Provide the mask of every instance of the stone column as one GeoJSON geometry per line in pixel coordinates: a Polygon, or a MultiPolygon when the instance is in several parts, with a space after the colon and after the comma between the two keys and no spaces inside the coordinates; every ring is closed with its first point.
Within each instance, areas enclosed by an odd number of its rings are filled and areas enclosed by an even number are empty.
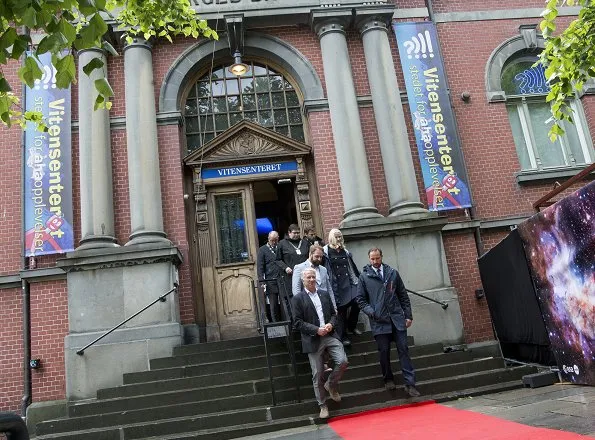
{"type": "Polygon", "coordinates": [[[320,41],[331,122],[345,212],[343,222],[377,217],[381,217],[374,204],[372,188],[366,155],[355,89],[344,29],[351,19],[351,10],[343,12],[333,12],[331,16],[324,12],[313,14],[313,24],[320,41]]]}
{"type": "Polygon", "coordinates": [[[94,104],[97,93],[93,81],[106,77],[107,63],[105,52],[99,49],[86,49],[78,52],[79,132],[81,220],[81,241],[78,249],[85,249],[116,246],[114,219],[110,129],[109,112],[105,109],[94,110],[94,104]],[[92,60],[98,58],[105,64],[102,68],[93,70],[89,77],[84,73],[83,68],[92,60]]]}
{"type": "Polygon", "coordinates": [[[402,104],[389,41],[387,24],[394,11],[383,7],[387,13],[379,15],[377,11],[369,15],[361,11],[356,11],[358,27],[362,37],[367,70],[380,146],[384,166],[389,198],[389,216],[398,217],[410,214],[428,214],[420,200],[402,104]]]}
{"type": "Polygon", "coordinates": [[[150,242],[161,242],[168,241],[163,230],[163,219],[160,180],[155,102],[151,44],[145,40],[138,37],[124,48],[124,57],[127,141],[131,230],[130,240],[126,245],[150,242]]]}

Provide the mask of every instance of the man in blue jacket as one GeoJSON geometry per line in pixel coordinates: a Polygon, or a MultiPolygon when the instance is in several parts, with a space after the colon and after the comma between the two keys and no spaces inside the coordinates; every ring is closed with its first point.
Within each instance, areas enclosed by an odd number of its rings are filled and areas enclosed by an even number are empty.
{"type": "Polygon", "coordinates": [[[390,363],[390,346],[391,340],[395,340],[405,385],[405,392],[412,397],[419,397],[420,393],[415,386],[415,372],[409,355],[407,341],[407,328],[411,326],[413,320],[410,301],[403,282],[398,272],[388,265],[382,263],[382,251],[378,248],[371,248],[368,253],[370,263],[364,267],[359,277],[357,301],[360,309],[370,318],[371,328],[378,347],[381,368],[386,390],[396,390],[394,378],[390,363]]]}

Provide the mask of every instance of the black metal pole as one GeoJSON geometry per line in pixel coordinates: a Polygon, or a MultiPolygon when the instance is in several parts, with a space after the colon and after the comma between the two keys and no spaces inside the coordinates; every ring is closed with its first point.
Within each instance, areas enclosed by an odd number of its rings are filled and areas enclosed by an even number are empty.
{"type": "Polygon", "coordinates": [[[260,332],[263,330],[263,324],[264,320],[261,314],[261,307],[266,307],[266,300],[263,299],[263,303],[261,305],[260,285],[259,281],[257,285],[252,278],[251,282],[254,304],[256,311],[257,327],[257,331],[260,332]]]}
{"type": "MultiPolygon", "coordinates": [[[[27,409],[32,400],[32,379],[30,366],[31,352],[31,328],[30,305],[30,285],[28,281],[21,278],[22,308],[23,371],[23,395],[21,401],[21,416],[26,417],[27,409]]],[[[26,131],[23,130],[21,136],[22,149],[21,184],[21,244],[23,252],[22,257],[22,270],[27,270],[27,259],[25,249],[25,227],[25,183],[26,161],[26,131]]],[[[21,100],[21,104],[25,109],[26,103],[26,84],[22,83],[21,100]]],[[[21,30],[23,35],[29,35],[29,29],[24,25],[21,30]]],[[[21,62],[24,65],[27,55],[27,50],[23,53],[21,62]]]]}
{"type": "Polygon", "coordinates": [[[120,327],[156,303],[160,301],[165,301],[166,296],[173,292],[177,289],[177,285],[171,289],[143,308],[122,322],[91,342],[81,349],[76,352],[77,355],[83,355],[85,350],[100,340],[107,336],[120,327]]]}
{"type": "Polygon", "coordinates": [[[26,417],[27,409],[31,402],[32,398],[32,378],[30,366],[31,352],[31,330],[30,307],[30,287],[27,280],[21,279],[22,299],[22,320],[23,342],[23,396],[21,402],[21,416],[26,417]]]}
{"type": "Polygon", "coordinates": [[[446,310],[448,307],[448,303],[444,302],[438,301],[434,299],[419,293],[411,290],[410,289],[406,289],[406,291],[417,296],[424,298],[430,301],[441,305],[444,310],[446,310]]]}
{"type": "Polygon", "coordinates": [[[431,22],[434,22],[434,14],[432,0],[427,0],[425,1],[428,12],[428,17],[431,22]]]}

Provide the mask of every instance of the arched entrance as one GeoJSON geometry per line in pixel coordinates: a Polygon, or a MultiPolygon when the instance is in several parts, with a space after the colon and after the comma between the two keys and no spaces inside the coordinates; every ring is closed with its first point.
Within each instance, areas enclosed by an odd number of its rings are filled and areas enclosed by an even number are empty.
{"type": "Polygon", "coordinates": [[[305,144],[244,119],[187,156],[183,163],[192,170],[195,207],[195,260],[193,264],[200,281],[205,314],[207,340],[232,339],[256,334],[256,308],[251,281],[256,279],[256,259],[258,247],[266,242],[266,236],[271,229],[278,230],[282,237],[290,223],[298,222],[302,230],[310,226],[318,227],[316,200],[311,198],[311,186],[314,181],[310,156],[311,148],[305,144]]]}

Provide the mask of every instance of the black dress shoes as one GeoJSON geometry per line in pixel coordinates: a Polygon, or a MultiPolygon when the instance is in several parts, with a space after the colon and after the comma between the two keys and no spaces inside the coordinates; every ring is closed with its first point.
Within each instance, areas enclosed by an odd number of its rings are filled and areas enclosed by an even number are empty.
{"type": "Polygon", "coordinates": [[[356,328],[350,332],[353,334],[358,336],[361,335],[362,335],[363,332],[357,328],[356,328]]]}
{"type": "Polygon", "coordinates": [[[345,337],[342,341],[343,346],[348,347],[346,346],[351,346],[351,344],[352,344],[350,340],[346,338],[345,337]]]}

